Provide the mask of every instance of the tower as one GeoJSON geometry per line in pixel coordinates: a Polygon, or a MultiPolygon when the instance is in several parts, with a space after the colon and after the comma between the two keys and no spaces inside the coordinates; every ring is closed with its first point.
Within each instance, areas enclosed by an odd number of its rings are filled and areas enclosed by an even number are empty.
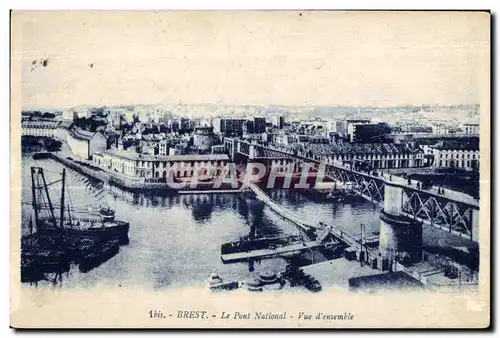
{"type": "Polygon", "coordinates": [[[397,261],[404,261],[412,263],[420,262],[422,254],[422,223],[406,216],[402,215],[402,187],[386,181],[385,183],[384,206],[380,213],[380,219],[381,223],[380,230],[379,253],[382,260],[382,270],[389,268],[390,263],[397,261]]]}

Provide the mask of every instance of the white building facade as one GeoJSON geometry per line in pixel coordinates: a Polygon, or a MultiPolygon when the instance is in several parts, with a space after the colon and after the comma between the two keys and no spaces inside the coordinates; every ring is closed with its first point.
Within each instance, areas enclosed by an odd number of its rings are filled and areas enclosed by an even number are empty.
{"type": "MultiPolygon", "coordinates": [[[[197,169],[206,170],[213,175],[221,175],[227,167],[229,160],[228,155],[224,154],[190,155],[175,155],[171,156],[149,155],[138,154],[132,151],[123,151],[112,149],[94,155],[93,161],[95,165],[107,171],[115,172],[132,178],[141,179],[156,179],[165,181],[171,170],[173,177],[180,179],[187,179],[196,174],[197,169]]],[[[200,173],[204,175],[208,173],[200,173]]]]}
{"type": "Polygon", "coordinates": [[[92,158],[93,154],[97,152],[104,152],[107,147],[107,139],[103,134],[99,132],[93,133],[84,131],[80,129],[75,128],[70,130],[67,134],[67,142],[68,146],[73,154],[79,157],[87,160],[92,158]]]}
{"type": "Polygon", "coordinates": [[[480,132],[479,124],[475,123],[467,123],[462,126],[462,129],[465,134],[479,134],[480,132]]]}
{"type": "Polygon", "coordinates": [[[479,162],[480,158],[479,149],[462,147],[464,148],[449,146],[437,145],[433,147],[433,152],[434,158],[433,167],[438,168],[454,168],[468,170],[479,170],[479,162]]]}
{"type": "Polygon", "coordinates": [[[57,129],[59,125],[59,122],[35,121],[21,122],[21,136],[35,136],[54,137],[57,133],[57,129]]]}

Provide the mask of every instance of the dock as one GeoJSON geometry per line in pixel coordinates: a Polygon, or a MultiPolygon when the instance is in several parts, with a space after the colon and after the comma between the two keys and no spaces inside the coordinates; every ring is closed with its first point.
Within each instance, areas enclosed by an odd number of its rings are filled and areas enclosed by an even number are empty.
{"type": "Polygon", "coordinates": [[[177,190],[178,194],[220,194],[235,193],[239,193],[243,191],[239,189],[230,189],[222,190],[212,189],[210,190],[177,190]]]}
{"type": "Polygon", "coordinates": [[[226,254],[221,254],[221,259],[224,264],[240,262],[247,261],[253,259],[259,259],[268,258],[288,253],[314,249],[324,245],[323,243],[315,241],[309,242],[303,242],[275,248],[262,249],[245,252],[241,252],[226,254]]]}
{"type": "Polygon", "coordinates": [[[274,201],[259,187],[253,183],[246,183],[241,188],[248,188],[256,194],[257,198],[266,204],[275,212],[283,218],[296,225],[308,234],[314,233],[315,241],[294,244],[272,249],[259,249],[246,252],[233,253],[229,254],[222,254],[221,258],[224,263],[240,262],[252,259],[256,259],[267,258],[280,255],[291,252],[312,249],[320,247],[326,247],[328,239],[333,239],[328,244],[334,243],[365,252],[365,259],[368,261],[377,257],[377,250],[370,246],[374,244],[378,241],[378,236],[373,236],[361,239],[346,232],[327,225],[318,225],[304,221],[274,201]]]}

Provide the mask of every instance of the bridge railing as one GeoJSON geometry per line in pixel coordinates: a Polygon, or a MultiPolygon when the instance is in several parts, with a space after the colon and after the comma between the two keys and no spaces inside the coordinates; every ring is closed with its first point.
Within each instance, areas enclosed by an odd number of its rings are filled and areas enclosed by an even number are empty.
{"type": "MultiPolygon", "coordinates": [[[[422,189],[423,182],[413,179],[409,180],[412,184],[408,185],[408,179],[403,178],[395,175],[389,175],[381,173],[374,175],[374,171],[362,172],[364,171],[358,171],[349,166],[344,166],[334,162],[319,158],[312,158],[300,153],[295,153],[275,146],[258,144],[243,142],[250,146],[265,148],[291,156],[303,161],[312,163],[325,165],[325,169],[326,173],[330,173],[334,170],[341,171],[358,175],[358,177],[364,177],[368,183],[372,180],[386,182],[398,185],[413,190],[437,194],[438,193],[431,190],[422,189]],[[419,189],[417,186],[417,182],[420,187],[419,189]]],[[[467,204],[479,209],[479,202],[471,196],[449,189],[442,189],[444,192],[444,197],[449,200],[467,204]]],[[[368,194],[369,199],[373,201],[374,197],[368,194]]],[[[379,200],[382,201],[383,197],[379,200]]]]}

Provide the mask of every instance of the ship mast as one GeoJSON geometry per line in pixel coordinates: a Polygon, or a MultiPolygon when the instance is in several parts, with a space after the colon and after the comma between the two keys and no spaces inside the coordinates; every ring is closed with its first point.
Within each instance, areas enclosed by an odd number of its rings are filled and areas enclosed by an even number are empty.
{"type": "Polygon", "coordinates": [[[30,215],[29,231],[30,236],[34,235],[33,234],[33,226],[32,219],[32,215],[30,215]]]}
{"type": "Polygon", "coordinates": [[[46,194],[50,212],[53,224],[56,226],[56,219],[54,214],[54,210],[51,199],[49,194],[48,187],[45,177],[44,173],[43,168],[39,168],[39,173],[41,173],[42,178],[44,185],[44,189],[46,194]]]}
{"type": "Polygon", "coordinates": [[[38,226],[38,212],[36,198],[36,189],[34,176],[35,170],[35,168],[31,167],[31,172],[32,190],[32,203],[34,211],[35,217],[35,225],[38,226]]]}
{"type": "Polygon", "coordinates": [[[64,209],[65,191],[65,174],[66,176],[65,168],[63,168],[62,175],[62,188],[61,197],[60,216],[60,228],[63,229],[64,227],[63,223],[64,215],[64,209]]]}

